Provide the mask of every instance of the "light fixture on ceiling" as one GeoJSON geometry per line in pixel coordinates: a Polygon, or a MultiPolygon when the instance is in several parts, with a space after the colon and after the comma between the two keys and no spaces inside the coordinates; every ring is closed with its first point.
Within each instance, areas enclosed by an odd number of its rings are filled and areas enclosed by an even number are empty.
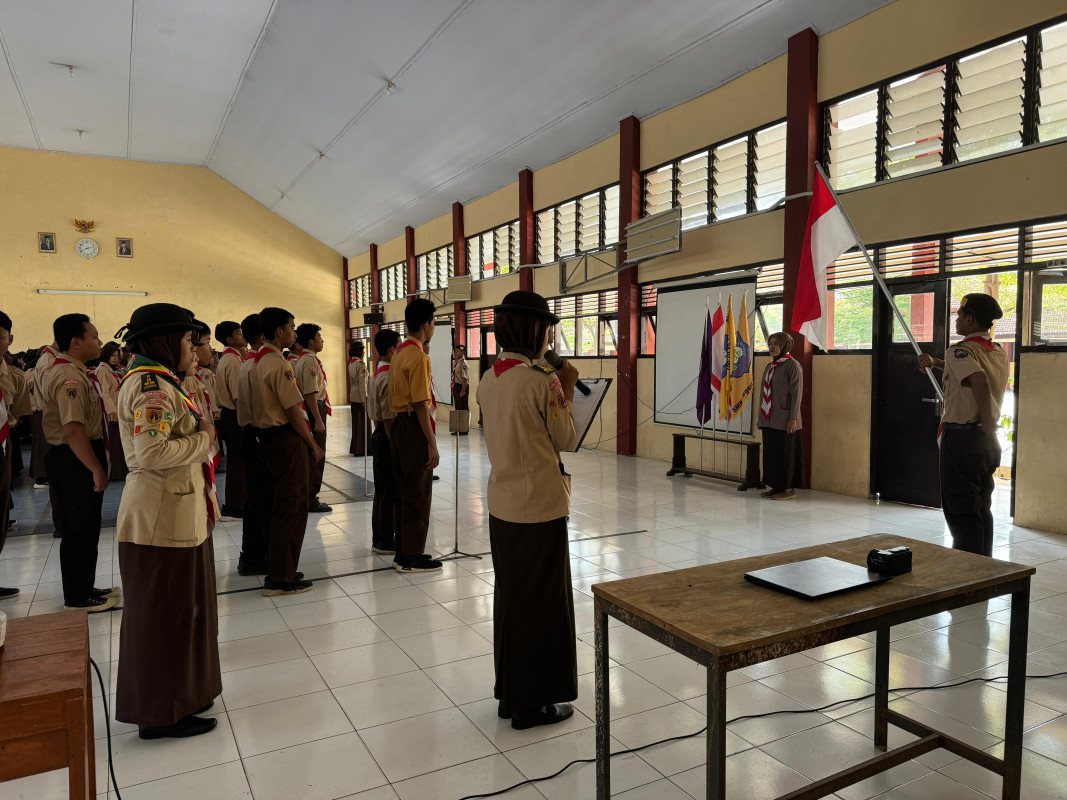
{"type": "Polygon", "coordinates": [[[95,290],[54,289],[43,289],[39,288],[35,291],[39,294],[70,295],[88,295],[111,296],[131,296],[142,297],[147,296],[148,292],[142,291],[95,290]]]}
{"type": "Polygon", "coordinates": [[[76,65],[59,62],[48,62],[52,65],[62,67],[67,69],[70,78],[72,79],[75,77],[74,73],[77,68],[76,65]]]}
{"type": "Polygon", "coordinates": [[[320,151],[318,154],[318,159],[319,161],[323,160],[326,156],[326,154],[325,153],[320,151]]]}
{"type": "Polygon", "coordinates": [[[391,81],[387,81],[387,85],[384,91],[386,95],[391,95],[394,89],[396,89],[396,85],[391,81]]]}
{"type": "Polygon", "coordinates": [[[80,141],[81,139],[82,141],[85,130],[83,129],[75,129],[75,131],[78,135],[80,141]]]}

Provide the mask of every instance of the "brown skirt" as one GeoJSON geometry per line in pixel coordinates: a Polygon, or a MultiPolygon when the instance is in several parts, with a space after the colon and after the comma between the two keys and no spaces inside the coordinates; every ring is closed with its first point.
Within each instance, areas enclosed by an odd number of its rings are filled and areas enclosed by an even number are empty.
{"type": "Polygon", "coordinates": [[[566,518],[540,523],[511,523],[490,516],[491,549],[496,578],[494,598],[494,652],[496,673],[495,696],[510,710],[530,710],[549,704],[574,700],[577,696],[576,636],[566,518]]]}
{"type": "Polygon", "coordinates": [[[211,537],[195,548],[168,548],[120,542],[118,550],[124,595],[115,719],[141,726],[168,726],[212,702],[222,691],[218,643],[218,619],[213,547],[211,537]]]}

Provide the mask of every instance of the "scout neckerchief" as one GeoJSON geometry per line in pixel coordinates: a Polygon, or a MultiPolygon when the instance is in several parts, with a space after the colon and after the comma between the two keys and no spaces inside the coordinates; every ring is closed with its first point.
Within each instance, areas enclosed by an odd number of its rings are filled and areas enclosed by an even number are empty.
{"type": "MultiPolygon", "coordinates": [[[[431,396],[430,400],[431,406],[431,410],[430,419],[432,431],[436,434],[436,414],[437,406],[435,389],[431,374],[430,382],[431,396]]],[[[398,353],[405,348],[413,346],[418,346],[428,360],[422,345],[418,342],[408,337],[397,349],[398,353]]]]}
{"type": "Polygon", "coordinates": [[[374,378],[385,372],[389,371],[391,366],[390,363],[385,363],[377,368],[374,374],[374,378]]]}
{"type": "Polygon", "coordinates": [[[498,358],[494,363],[494,376],[499,377],[509,370],[524,363],[520,360],[512,358],[498,358]]]}
{"type": "Polygon", "coordinates": [[[456,377],[460,375],[462,367],[466,366],[466,359],[457,359],[453,367],[452,374],[452,382],[455,384],[460,382],[456,377]]]}
{"type": "MultiPolygon", "coordinates": [[[[103,389],[98,377],[94,371],[86,369],[86,373],[89,378],[98,397],[100,408],[102,433],[107,455],[105,469],[110,470],[110,452],[108,430],[108,422],[103,389]]],[[[49,369],[60,364],[73,364],[73,362],[59,355],[49,369]]]]}
{"type": "Polygon", "coordinates": [[[220,361],[223,356],[230,354],[237,356],[240,360],[241,358],[239,351],[232,347],[226,347],[223,351],[220,356],[220,361]]]}
{"type": "Polygon", "coordinates": [[[321,360],[310,350],[305,350],[301,357],[306,356],[310,356],[314,357],[317,363],[324,382],[326,412],[328,417],[332,415],[332,406],[330,402],[328,391],[328,380],[321,360]]]}
{"type": "MultiPolygon", "coordinates": [[[[962,340],[959,344],[973,343],[977,344],[987,351],[992,352],[999,346],[989,338],[979,335],[973,335],[962,340]]],[[[942,421],[939,425],[937,435],[937,442],[939,449],[942,443],[944,430],[944,424],[942,421]]]]}
{"type": "MultiPolygon", "coordinates": [[[[170,385],[175,389],[198,426],[202,414],[200,409],[188,394],[181,382],[173,372],[154,361],[138,354],[120,382],[120,386],[134,375],[141,376],[142,380],[149,377],[170,385]]],[[[216,522],[215,513],[215,494],[216,490],[215,471],[219,456],[217,442],[212,440],[209,450],[208,460],[201,464],[205,479],[206,510],[210,530],[216,522]]]]}
{"type": "Polygon", "coordinates": [[[771,383],[773,372],[779,364],[788,359],[792,359],[791,355],[787,353],[782,355],[777,359],[771,362],[766,372],[763,383],[761,404],[760,409],[761,414],[764,419],[770,419],[772,410],[771,395],[771,383]]]}

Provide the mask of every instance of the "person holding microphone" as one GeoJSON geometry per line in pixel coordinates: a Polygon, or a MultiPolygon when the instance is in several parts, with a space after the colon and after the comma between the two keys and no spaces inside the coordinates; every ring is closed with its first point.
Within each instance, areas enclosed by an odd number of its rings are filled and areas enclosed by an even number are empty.
{"type": "Polygon", "coordinates": [[[495,572],[494,617],[495,697],[499,700],[498,714],[518,730],[564,721],[574,714],[569,702],[577,697],[576,641],[567,528],[570,500],[570,482],[559,456],[573,445],[576,434],[573,415],[573,397],[579,373],[565,360],[558,372],[532,364],[548,350],[552,326],[559,322],[543,297],[533,292],[517,291],[509,293],[494,311],[494,329],[500,353],[492,369],[483,376],[476,393],[484,418],[484,434],[491,464],[488,492],[491,548],[495,572]]]}

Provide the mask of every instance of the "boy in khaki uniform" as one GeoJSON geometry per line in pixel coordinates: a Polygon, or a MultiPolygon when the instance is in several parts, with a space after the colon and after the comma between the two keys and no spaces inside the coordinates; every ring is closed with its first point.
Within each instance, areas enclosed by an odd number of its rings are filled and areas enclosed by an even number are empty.
{"type": "MultiPolygon", "coordinates": [[[[11,491],[11,479],[16,443],[12,437],[17,436],[14,430],[19,418],[30,413],[29,386],[24,374],[8,364],[5,358],[13,341],[11,319],[0,311],[0,553],[4,548],[10,524],[11,491]]],[[[16,587],[0,587],[0,600],[19,595],[20,590],[16,587]]]]}
{"type": "Polygon", "coordinates": [[[246,472],[246,494],[242,514],[242,544],[238,564],[238,573],[243,576],[266,575],[269,547],[270,514],[273,496],[270,490],[269,474],[262,463],[262,455],[258,433],[253,426],[252,397],[253,392],[252,373],[257,353],[265,347],[258,314],[252,314],[242,319],[241,328],[250,348],[243,358],[236,373],[234,392],[235,411],[234,418],[240,430],[240,443],[239,448],[246,472]]]}
{"type": "Polygon", "coordinates": [[[381,330],[375,335],[374,346],[381,362],[370,379],[367,392],[367,412],[374,425],[371,441],[373,464],[374,493],[372,513],[372,552],[381,555],[395,555],[397,548],[395,537],[397,529],[397,504],[390,439],[391,430],[396,416],[389,404],[389,378],[391,363],[400,340],[399,334],[391,330],[381,330]]]}
{"type": "Polygon", "coordinates": [[[303,409],[304,399],[297,385],[291,365],[281,353],[295,342],[294,317],[284,309],[269,307],[260,312],[260,323],[266,344],[256,355],[250,376],[252,424],[260,441],[263,468],[255,479],[264,481],[271,496],[268,568],[263,594],[269,596],[303,593],[312,589],[312,583],[297,577],[297,568],[308,516],[309,462],[318,462],[325,455],[314,440],[303,409]]]}
{"type": "MultiPolygon", "coordinates": [[[[326,421],[332,410],[329,405],[325,372],[317,354],[324,349],[320,326],[310,323],[303,323],[296,329],[296,340],[300,353],[292,362],[296,381],[304,400],[305,409],[313,428],[313,437],[319,448],[325,451],[327,434],[326,421]]],[[[329,513],[333,509],[319,499],[325,463],[324,459],[312,464],[310,469],[309,512],[318,513],[329,513]]]]}
{"type": "Polygon", "coordinates": [[[52,327],[61,353],[40,378],[43,431],[50,448],[46,456],[46,467],[57,500],[64,509],[65,525],[61,542],[60,557],[65,609],[102,612],[117,604],[118,589],[94,589],[100,531],[103,493],[108,484],[106,445],[103,437],[104,413],[102,397],[84,363],[99,358],[101,344],[97,330],[85,314],[67,314],[56,319],[52,327]]]}
{"type": "Polygon", "coordinates": [[[238,322],[224,321],[215,326],[215,338],[225,346],[219,360],[215,375],[216,383],[217,404],[219,412],[219,434],[225,443],[226,451],[226,466],[225,497],[222,506],[222,515],[234,518],[242,518],[247,492],[247,474],[243,456],[242,430],[237,420],[236,404],[237,398],[237,380],[242,360],[248,349],[242,328],[238,322]]]}

